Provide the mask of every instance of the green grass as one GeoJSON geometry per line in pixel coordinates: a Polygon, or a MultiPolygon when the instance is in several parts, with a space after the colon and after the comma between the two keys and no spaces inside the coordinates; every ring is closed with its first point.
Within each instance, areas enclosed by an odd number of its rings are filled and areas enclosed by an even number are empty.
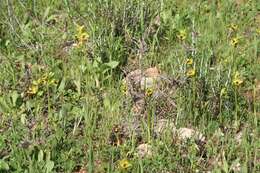
{"type": "Polygon", "coordinates": [[[260,172],[260,146],[259,135],[260,97],[260,5],[257,0],[246,1],[234,0],[191,1],[153,0],[99,0],[75,1],[35,0],[31,1],[8,0],[0,2],[0,172],[78,172],[129,172],[152,173],[193,172],[260,172]],[[135,102],[131,96],[126,96],[122,90],[124,77],[134,70],[139,69],[143,71],[151,67],[157,67],[162,75],[178,83],[179,85],[163,84],[160,89],[176,104],[176,108],[161,110],[160,117],[157,108],[169,102],[163,99],[153,99],[145,97],[144,117],[134,113],[132,109],[135,102]],[[177,137],[171,134],[172,128],[168,128],[165,133],[155,135],[155,128],[161,116],[173,123],[178,128],[184,127],[193,129],[203,134],[206,139],[202,143],[193,139],[183,142],[177,137]],[[142,143],[148,143],[152,149],[152,156],[143,158],[137,155],[137,146],[142,143]],[[83,32],[89,36],[79,44],[82,34],[77,31],[78,25],[84,26],[83,32]],[[129,162],[129,168],[125,169],[120,168],[120,163],[124,158],[129,162]],[[121,137],[123,141],[119,146],[111,143],[121,137]],[[115,133],[115,126],[129,130],[115,133]],[[195,69],[195,75],[187,77],[187,71],[195,69]],[[136,124],[141,125],[138,134],[133,129],[136,124]],[[194,59],[191,65],[184,63],[190,58],[194,59]],[[231,42],[234,38],[239,40],[237,44],[231,42]],[[237,87],[234,82],[244,82],[237,87]],[[240,171],[235,170],[235,165],[239,165],[240,171]],[[183,30],[185,39],[180,38],[183,30]],[[240,143],[236,138],[241,134],[240,143]]]}

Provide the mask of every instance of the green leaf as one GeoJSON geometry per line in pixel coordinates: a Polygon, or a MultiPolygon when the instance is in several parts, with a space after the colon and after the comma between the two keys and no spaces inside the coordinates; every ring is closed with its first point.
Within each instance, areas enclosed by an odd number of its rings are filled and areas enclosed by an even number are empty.
{"type": "Polygon", "coordinates": [[[48,17],[50,9],[50,7],[47,7],[44,13],[42,21],[43,21],[48,17]]]}
{"type": "Polygon", "coordinates": [[[119,62],[117,61],[111,61],[105,64],[106,65],[113,69],[117,67],[119,64],[119,62]]]}
{"type": "Polygon", "coordinates": [[[10,108],[6,102],[4,98],[0,97],[0,111],[5,113],[9,113],[11,109],[10,108]]]}
{"type": "Polygon", "coordinates": [[[21,115],[20,119],[22,124],[25,124],[26,122],[26,114],[21,114],[21,115]]]}
{"type": "Polygon", "coordinates": [[[8,163],[3,160],[0,160],[0,170],[7,170],[5,171],[9,170],[9,166],[8,163]]]}
{"type": "Polygon", "coordinates": [[[94,59],[93,66],[94,68],[98,68],[99,66],[99,62],[95,60],[94,59]]]}
{"type": "Polygon", "coordinates": [[[229,166],[225,158],[224,157],[222,168],[225,173],[226,173],[230,172],[227,170],[229,170],[229,166]]]}
{"type": "Polygon", "coordinates": [[[18,91],[13,91],[11,96],[12,98],[12,103],[15,108],[16,104],[16,103],[19,96],[17,92],[18,91]]]}
{"type": "Polygon", "coordinates": [[[46,163],[45,168],[46,166],[46,173],[52,172],[52,170],[54,167],[54,162],[50,160],[49,159],[46,163]]]}
{"type": "Polygon", "coordinates": [[[38,154],[38,162],[44,161],[43,160],[44,154],[42,150],[40,150],[38,154]]]}
{"type": "Polygon", "coordinates": [[[67,78],[63,78],[58,88],[58,91],[61,92],[65,89],[66,79],[67,78]]]}

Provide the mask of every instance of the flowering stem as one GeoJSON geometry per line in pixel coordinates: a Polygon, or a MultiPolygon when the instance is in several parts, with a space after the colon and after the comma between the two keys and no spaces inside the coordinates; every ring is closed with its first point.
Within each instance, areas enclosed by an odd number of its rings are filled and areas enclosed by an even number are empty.
{"type": "Polygon", "coordinates": [[[257,116],[256,103],[256,89],[254,85],[253,90],[253,105],[254,119],[255,126],[257,127],[257,123],[258,119],[257,116]]]}
{"type": "Polygon", "coordinates": [[[235,88],[235,125],[237,125],[238,121],[238,108],[237,95],[237,88],[235,88]]]}
{"type": "Polygon", "coordinates": [[[220,93],[219,104],[219,113],[221,121],[222,123],[222,93],[220,93]]]}
{"type": "Polygon", "coordinates": [[[151,142],[151,133],[153,126],[154,119],[155,117],[154,118],[155,112],[154,103],[149,100],[149,104],[151,104],[150,110],[148,111],[147,118],[147,125],[148,129],[147,134],[148,132],[147,136],[148,134],[148,142],[151,142]]]}
{"type": "Polygon", "coordinates": [[[50,95],[49,89],[49,85],[47,82],[47,93],[48,107],[48,115],[46,116],[49,116],[51,109],[50,95]]]}
{"type": "Polygon", "coordinates": [[[197,117],[197,113],[196,115],[193,113],[195,113],[195,109],[196,99],[196,90],[195,86],[196,88],[195,82],[195,78],[192,78],[192,102],[191,100],[192,104],[192,107],[191,112],[192,110],[192,115],[194,115],[195,115],[194,117],[194,122],[196,122],[197,117]]]}

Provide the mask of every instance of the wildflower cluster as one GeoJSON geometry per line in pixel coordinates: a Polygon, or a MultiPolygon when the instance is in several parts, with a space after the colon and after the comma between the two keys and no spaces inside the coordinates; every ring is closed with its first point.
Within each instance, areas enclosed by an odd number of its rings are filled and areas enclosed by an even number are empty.
{"type": "Polygon", "coordinates": [[[120,91],[125,95],[127,95],[128,91],[128,88],[127,83],[124,79],[120,87],[120,91]]]}
{"type": "Polygon", "coordinates": [[[229,30],[234,32],[237,31],[238,27],[238,25],[233,23],[229,26],[229,30]]]}
{"type": "Polygon", "coordinates": [[[233,78],[233,84],[234,86],[239,87],[243,82],[243,80],[240,74],[238,73],[240,72],[235,72],[235,74],[233,78]]]}
{"type": "Polygon", "coordinates": [[[29,95],[33,95],[37,94],[40,88],[45,86],[49,86],[56,85],[56,80],[52,77],[54,77],[54,73],[52,72],[48,73],[46,73],[41,77],[39,79],[35,80],[32,81],[32,85],[29,88],[27,92],[29,95]]]}
{"type": "Polygon", "coordinates": [[[152,88],[147,88],[145,92],[145,96],[147,97],[151,97],[153,95],[154,91],[152,88]]]}
{"type": "Polygon", "coordinates": [[[260,28],[258,28],[257,30],[256,28],[256,32],[259,36],[260,34],[260,28]]]}
{"type": "Polygon", "coordinates": [[[231,34],[232,34],[230,42],[230,45],[234,47],[237,47],[238,43],[239,45],[240,39],[237,35],[236,37],[238,29],[238,25],[233,23],[231,24],[230,24],[228,28],[231,34]]]}
{"type": "Polygon", "coordinates": [[[196,72],[197,71],[193,68],[194,69],[189,69],[186,73],[187,77],[191,77],[195,76],[196,72]]]}
{"type": "Polygon", "coordinates": [[[81,45],[88,40],[89,36],[87,32],[85,30],[83,24],[82,26],[78,25],[77,24],[76,32],[77,30],[76,37],[78,44],[76,45],[80,46],[81,45]]]}
{"type": "Polygon", "coordinates": [[[114,146],[119,146],[123,143],[123,139],[124,135],[122,127],[118,125],[115,125],[112,130],[112,132],[110,136],[110,144],[114,146]]]}
{"type": "Polygon", "coordinates": [[[192,58],[188,58],[186,61],[187,66],[188,65],[192,65],[193,63],[193,59],[192,58]]]}
{"type": "Polygon", "coordinates": [[[177,36],[179,40],[183,41],[184,40],[186,39],[187,35],[187,34],[186,30],[180,30],[177,36]]]}
{"type": "Polygon", "coordinates": [[[220,92],[220,96],[223,96],[227,94],[227,89],[226,88],[222,88],[220,92]]]}
{"type": "Polygon", "coordinates": [[[232,37],[230,44],[235,47],[237,46],[239,42],[239,38],[238,37],[234,37],[233,39],[232,37]]]}
{"type": "Polygon", "coordinates": [[[127,159],[123,159],[119,161],[119,167],[121,170],[125,170],[133,166],[132,165],[127,159]]]}

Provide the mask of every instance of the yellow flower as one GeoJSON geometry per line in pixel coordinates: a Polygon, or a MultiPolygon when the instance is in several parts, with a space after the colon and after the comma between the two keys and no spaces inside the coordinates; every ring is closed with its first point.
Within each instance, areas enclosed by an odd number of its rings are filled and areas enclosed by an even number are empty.
{"type": "Polygon", "coordinates": [[[84,25],[77,25],[77,29],[76,27],[77,33],[83,33],[84,27],[84,25]]]}
{"type": "Polygon", "coordinates": [[[186,30],[180,30],[177,36],[181,41],[185,40],[187,36],[186,30]]]}
{"type": "Polygon", "coordinates": [[[223,96],[227,94],[226,88],[222,88],[220,92],[220,96],[223,96]]]}
{"type": "Polygon", "coordinates": [[[236,72],[233,79],[233,85],[238,87],[239,86],[243,83],[243,80],[240,75],[239,72],[236,72]]]}
{"type": "Polygon", "coordinates": [[[121,131],[121,127],[119,125],[115,125],[113,128],[113,132],[115,133],[119,133],[117,132],[121,131]]]}
{"type": "Polygon", "coordinates": [[[256,30],[257,34],[259,34],[260,36],[260,28],[259,28],[256,30]]]}
{"type": "Polygon", "coordinates": [[[130,163],[129,162],[127,159],[123,159],[119,161],[119,165],[120,169],[124,169],[124,170],[129,168],[132,167],[132,164],[130,163]]]}
{"type": "Polygon", "coordinates": [[[54,79],[50,79],[52,80],[49,80],[48,84],[50,85],[54,85],[58,82],[54,79]]]}
{"type": "Polygon", "coordinates": [[[235,86],[240,86],[243,82],[243,80],[239,79],[235,79],[234,78],[233,83],[235,86]]]}
{"type": "Polygon", "coordinates": [[[193,77],[196,73],[195,69],[189,69],[186,74],[188,77],[193,77]]]}
{"type": "Polygon", "coordinates": [[[148,97],[152,96],[153,94],[153,89],[151,88],[147,88],[149,89],[146,89],[145,95],[148,97]]]}
{"type": "Polygon", "coordinates": [[[33,81],[33,84],[36,85],[45,85],[50,84],[48,85],[56,84],[57,81],[54,79],[53,80],[54,73],[52,72],[48,73],[46,73],[40,78],[36,81],[33,81]]]}
{"type": "Polygon", "coordinates": [[[188,65],[192,65],[193,64],[193,60],[194,59],[190,58],[186,60],[186,64],[188,65]]]}
{"type": "Polygon", "coordinates": [[[43,77],[42,77],[37,80],[37,84],[40,84],[38,85],[43,84],[45,85],[47,82],[48,78],[47,74],[44,74],[43,77]]]}
{"type": "Polygon", "coordinates": [[[237,46],[239,42],[239,38],[237,37],[235,37],[231,39],[231,45],[235,47],[237,46]]]}
{"type": "Polygon", "coordinates": [[[236,31],[238,29],[238,25],[237,25],[233,23],[229,26],[229,29],[232,31],[236,31]]]}
{"type": "Polygon", "coordinates": [[[81,33],[78,37],[78,41],[81,43],[84,43],[82,42],[88,41],[86,40],[90,37],[89,36],[86,32],[81,33]]]}
{"type": "Polygon", "coordinates": [[[26,93],[33,95],[37,93],[38,91],[38,85],[34,85],[34,84],[28,89],[30,90],[26,93]]]}
{"type": "Polygon", "coordinates": [[[123,94],[127,94],[128,92],[127,82],[124,80],[121,85],[120,89],[123,94]]]}
{"type": "Polygon", "coordinates": [[[89,37],[89,36],[85,30],[84,31],[84,26],[82,25],[83,26],[77,25],[76,32],[77,30],[76,36],[77,42],[78,40],[78,45],[80,45],[84,43],[89,37]]]}

